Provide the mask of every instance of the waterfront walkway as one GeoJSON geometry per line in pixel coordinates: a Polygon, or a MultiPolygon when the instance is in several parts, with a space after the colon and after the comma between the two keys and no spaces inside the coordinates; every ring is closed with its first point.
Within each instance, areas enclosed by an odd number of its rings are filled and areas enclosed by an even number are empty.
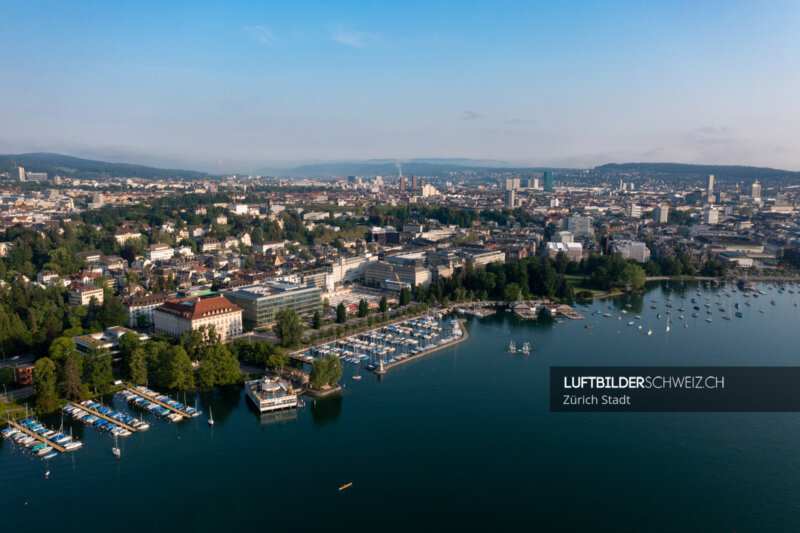
{"type": "Polygon", "coordinates": [[[56,450],[60,452],[65,452],[65,448],[34,432],[29,430],[12,420],[8,420],[9,424],[17,429],[38,440],[42,442],[56,450]]]}

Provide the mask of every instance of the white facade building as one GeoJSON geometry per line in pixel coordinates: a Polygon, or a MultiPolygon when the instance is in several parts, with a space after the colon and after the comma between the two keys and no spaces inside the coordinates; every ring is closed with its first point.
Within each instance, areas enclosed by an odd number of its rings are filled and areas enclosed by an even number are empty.
{"type": "Polygon", "coordinates": [[[644,263],[650,260],[650,252],[645,243],[637,241],[618,241],[614,243],[614,250],[620,254],[625,259],[634,259],[640,263],[644,263]]]}
{"type": "Polygon", "coordinates": [[[242,334],[242,309],[222,296],[208,298],[193,297],[175,300],[169,300],[154,310],[154,320],[155,332],[178,337],[185,331],[198,329],[204,326],[214,326],[216,332],[222,341],[242,334]]]}
{"type": "Polygon", "coordinates": [[[174,249],[166,244],[161,243],[150,245],[146,252],[147,257],[152,261],[161,260],[166,260],[171,259],[174,255],[174,249]]]}

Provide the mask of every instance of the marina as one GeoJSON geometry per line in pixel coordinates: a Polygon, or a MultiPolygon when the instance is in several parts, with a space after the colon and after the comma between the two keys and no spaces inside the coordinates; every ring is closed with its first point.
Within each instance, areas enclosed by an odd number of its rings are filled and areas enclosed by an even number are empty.
{"type": "MultiPolygon", "coordinates": [[[[281,480],[260,486],[259,495],[284,511],[271,518],[272,527],[296,527],[298,515],[307,510],[309,496],[328,517],[345,503],[356,504],[376,491],[388,491],[393,498],[409,494],[449,511],[474,496],[475,482],[492,487],[484,502],[505,515],[510,529],[562,530],[571,507],[555,495],[596,479],[600,467],[626,473],[624,480],[608,479],[603,494],[588,494],[587,505],[602,506],[608,497],[638,503],[625,512],[643,530],[678,531],[689,519],[701,530],[788,531],[784,523],[798,523],[800,515],[790,509],[776,517],[762,512],[765,499],[784,505],[800,497],[796,481],[800,469],[791,451],[799,445],[797,413],[738,413],[723,417],[708,413],[631,414],[603,417],[588,413],[563,416],[549,411],[549,366],[699,366],[794,365],[799,294],[758,284],[768,296],[716,295],[718,288],[686,284],[683,290],[675,282],[656,284],[646,295],[627,295],[577,308],[587,321],[527,321],[509,312],[463,320],[464,342],[394,368],[382,379],[366,379],[365,363],[343,365],[348,372],[358,369],[365,379],[353,381],[345,374],[339,394],[308,400],[305,408],[261,413],[251,407],[243,386],[187,393],[185,404],[199,405],[206,414],[213,409],[214,429],[210,430],[205,417],[185,419],[180,424],[152,423],[150,430],[109,442],[109,435],[61,413],[36,417],[43,425],[71,432],[85,444],[78,454],[59,453],[43,462],[33,450],[4,439],[0,442],[0,462],[4,485],[15,489],[0,505],[5,518],[22,524],[46,513],[70,528],[86,521],[85,501],[91,499],[93,520],[108,524],[119,518],[119,493],[107,487],[124,486],[148,512],[127,515],[125,528],[142,529],[171,520],[175,512],[152,487],[171,483],[196,505],[180,529],[214,530],[222,507],[233,517],[232,527],[254,527],[257,523],[243,478],[281,480]],[[490,450],[502,442],[503,462],[475,468],[475,450],[490,450]],[[713,324],[704,322],[706,299],[744,314],[726,322],[715,305],[713,324]],[[312,458],[316,449],[325,449],[326,460],[284,460],[300,453],[312,458]],[[232,489],[208,495],[208,479],[232,489]],[[697,319],[690,316],[692,296],[703,310],[697,319]],[[678,495],[664,511],[662,490],[678,495]],[[530,342],[532,357],[521,354],[523,343],[530,342]],[[512,339],[518,353],[503,355],[512,339]],[[672,330],[665,331],[671,299],[672,330]],[[697,468],[701,464],[719,465],[712,472],[697,468]],[[677,308],[690,310],[680,320],[677,308]],[[661,528],[647,527],[656,518],[661,528]],[[364,454],[368,446],[381,453],[364,454]],[[630,328],[619,317],[635,322],[630,328]],[[658,492],[641,490],[658,485],[658,492]],[[653,464],[653,453],[663,459],[653,464]]],[[[397,510],[387,505],[380,515],[398,530],[408,530],[435,516],[424,505],[397,510]]],[[[492,529],[494,521],[482,511],[468,509],[453,516],[451,526],[460,530],[492,529]]],[[[125,411],[129,403],[119,393],[94,400],[114,410],[125,411]]],[[[364,517],[343,513],[336,527],[357,530],[364,517]]],[[[326,530],[330,522],[313,514],[304,527],[326,530]]],[[[573,530],[592,531],[597,522],[577,519],[569,524],[573,530]]]]}
{"type": "Polygon", "coordinates": [[[79,403],[71,402],[63,407],[61,411],[75,419],[103,430],[115,436],[127,436],[134,432],[149,429],[149,424],[148,424],[122,412],[116,411],[99,403],[89,400],[79,403]]]}
{"type": "Polygon", "coordinates": [[[143,386],[139,386],[134,388],[126,387],[119,394],[127,401],[165,418],[173,422],[177,422],[187,418],[192,418],[197,417],[203,412],[191,407],[183,404],[164,395],[151,390],[143,386]]]}
{"type": "Polygon", "coordinates": [[[446,320],[429,315],[379,327],[372,330],[290,354],[290,358],[305,364],[310,364],[319,357],[336,356],[345,363],[356,365],[364,364],[365,369],[380,374],[394,366],[452,344],[461,339],[464,333],[458,320],[446,320]]]}
{"type": "MultiPolygon", "coordinates": [[[[30,448],[35,448],[37,441],[44,445],[40,450],[47,447],[58,452],[63,452],[75,450],[81,447],[82,443],[75,441],[72,437],[61,432],[49,429],[33,418],[27,418],[17,422],[9,420],[7,421],[10,427],[3,430],[3,436],[8,439],[12,439],[17,444],[30,448]]],[[[46,459],[53,456],[47,457],[47,452],[43,455],[46,459]]]]}

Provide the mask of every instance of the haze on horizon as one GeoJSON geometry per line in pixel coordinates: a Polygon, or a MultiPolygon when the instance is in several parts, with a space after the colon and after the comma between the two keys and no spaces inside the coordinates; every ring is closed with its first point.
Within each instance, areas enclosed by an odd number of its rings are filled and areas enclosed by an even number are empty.
{"type": "Polygon", "coordinates": [[[800,170],[800,68],[800,4],[793,2],[517,2],[466,6],[461,2],[338,2],[202,4],[192,2],[66,3],[0,2],[0,77],[0,153],[48,151],[98,159],[222,172],[248,172],[262,166],[288,166],[309,161],[384,158],[461,157],[503,160],[514,164],[585,167],[611,162],[637,161],[751,165],[800,170]]]}

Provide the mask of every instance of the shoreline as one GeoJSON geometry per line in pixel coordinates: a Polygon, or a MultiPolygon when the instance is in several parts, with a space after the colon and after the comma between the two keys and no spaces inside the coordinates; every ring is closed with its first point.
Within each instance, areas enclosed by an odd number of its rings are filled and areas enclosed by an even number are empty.
{"type": "Polygon", "coordinates": [[[335,393],[339,392],[344,388],[340,385],[337,386],[330,389],[331,390],[320,391],[310,388],[305,388],[298,396],[306,395],[315,399],[320,398],[326,397],[335,393]]]}
{"type": "Polygon", "coordinates": [[[442,349],[454,346],[467,339],[469,335],[464,325],[466,319],[462,319],[456,319],[460,326],[462,331],[462,336],[444,345],[438,346],[430,350],[390,364],[385,366],[385,370],[387,373],[390,369],[408,362],[431,354],[442,349]]]}

